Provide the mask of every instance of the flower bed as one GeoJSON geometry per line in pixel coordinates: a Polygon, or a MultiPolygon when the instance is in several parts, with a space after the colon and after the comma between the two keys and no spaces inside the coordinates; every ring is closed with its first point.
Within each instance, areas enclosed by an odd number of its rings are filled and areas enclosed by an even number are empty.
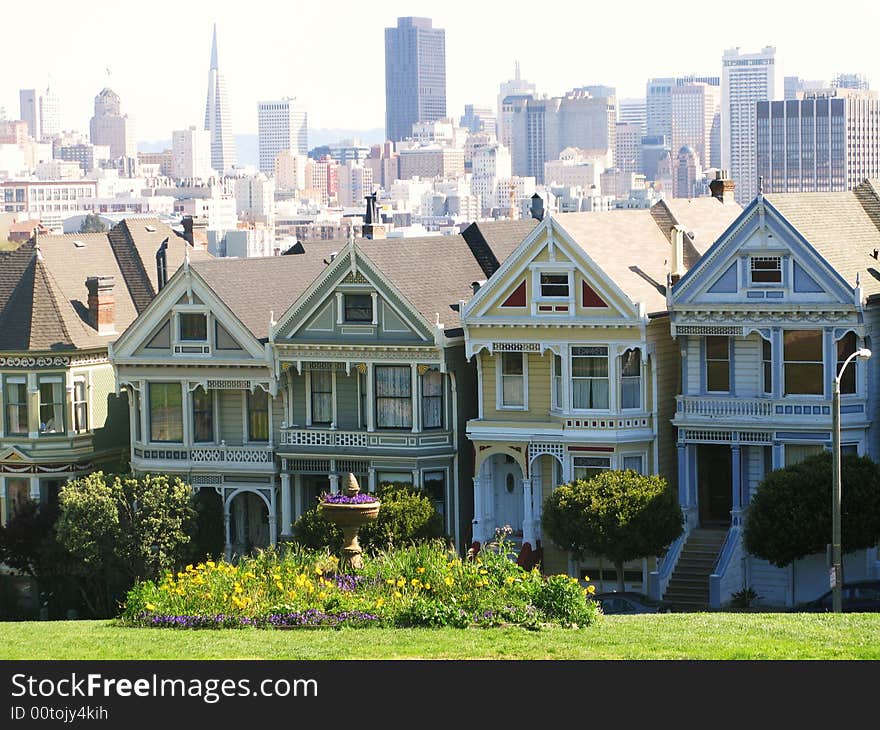
{"type": "Polygon", "coordinates": [[[367,493],[359,493],[353,496],[350,496],[344,493],[323,493],[320,498],[320,502],[331,504],[371,504],[377,502],[377,498],[367,493]]]}
{"type": "Polygon", "coordinates": [[[366,558],[364,568],[356,574],[339,573],[336,557],[290,546],[241,559],[237,564],[210,561],[164,576],[159,582],[141,581],[130,592],[121,618],[125,624],[151,627],[182,628],[426,626],[483,626],[516,625],[536,628],[546,624],[584,627],[594,622],[601,612],[590,596],[592,589],[565,575],[545,577],[537,571],[524,571],[510,557],[510,545],[502,539],[495,550],[486,548],[473,560],[462,560],[439,542],[397,549],[366,558]]]}

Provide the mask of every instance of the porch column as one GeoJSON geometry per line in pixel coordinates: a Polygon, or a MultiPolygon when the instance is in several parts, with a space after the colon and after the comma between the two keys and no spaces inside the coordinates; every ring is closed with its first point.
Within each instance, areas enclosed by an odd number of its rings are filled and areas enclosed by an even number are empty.
{"type": "Polygon", "coordinates": [[[677,444],[678,470],[678,486],[679,503],[682,508],[688,507],[688,480],[687,457],[686,445],[682,443],[677,444]]]}
{"type": "Polygon", "coordinates": [[[368,491],[373,494],[376,490],[376,469],[371,466],[368,470],[368,491]]]}
{"type": "Polygon", "coordinates": [[[412,404],[412,432],[417,433],[421,431],[420,402],[420,396],[419,389],[420,381],[416,364],[411,364],[411,382],[412,404]]]}
{"type": "Polygon", "coordinates": [[[772,446],[772,461],[771,465],[773,470],[779,469],[784,467],[784,446],[780,443],[774,443],[772,446]]]}
{"type": "Polygon", "coordinates": [[[480,476],[473,477],[474,501],[474,518],[472,524],[472,541],[484,542],[483,527],[483,505],[482,480],[480,476]]]}
{"type": "Polygon", "coordinates": [[[281,538],[289,538],[292,533],[292,517],[290,493],[290,474],[281,474],[281,494],[282,516],[282,523],[281,538]]]}
{"type": "Polygon", "coordinates": [[[535,541],[533,515],[532,490],[532,479],[523,479],[522,483],[523,487],[524,515],[522,528],[523,532],[523,542],[528,542],[533,549],[535,546],[535,541]]]}
{"type": "Polygon", "coordinates": [[[230,504],[228,498],[224,498],[224,503],[223,507],[224,517],[225,541],[225,555],[227,560],[231,559],[232,548],[231,543],[231,527],[230,504]]]}
{"type": "Polygon", "coordinates": [[[31,476],[29,479],[29,491],[31,500],[38,503],[40,502],[40,485],[38,476],[31,476]]]}
{"type": "Polygon", "coordinates": [[[333,495],[339,493],[339,474],[329,474],[330,491],[333,495]]]}
{"type": "Polygon", "coordinates": [[[294,474],[294,507],[293,511],[295,520],[299,519],[302,513],[302,505],[303,501],[302,496],[303,489],[302,482],[302,474],[294,474]]]}
{"type": "MultiPolygon", "coordinates": [[[[536,542],[542,539],[541,530],[542,503],[543,485],[542,474],[540,468],[533,475],[531,479],[532,485],[533,524],[533,534],[536,542]]],[[[533,547],[537,546],[533,544],[533,547]]]]}
{"type": "Polygon", "coordinates": [[[27,378],[27,394],[28,424],[29,438],[34,439],[38,439],[40,434],[40,398],[39,387],[36,373],[28,373],[27,378]]]}
{"type": "Polygon", "coordinates": [[[737,526],[741,525],[742,509],[741,480],[741,448],[739,444],[731,444],[732,480],[732,503],[731,526],[737,526]]]}
{"type": "Polygon", "coordinates": [[[150,425],[148,421],[148,414],[150,410],[150,400],[149,387],[147,381],[141,380],[139,384],[140,388],[138,402],[140,411],[138,415],[141,423],[141,443],[149,443],[151,439],[150,425]]]}
{"type": "Polygon", "coordinates": [[[373,432],[376,430],[375,395],[375,386],[374,363],[367,363],[366,392],[366,416],[367,432],[373,432]]]}
{"type": "Polygon", "coordinates": [[[412,471],[413,483],[413,487],[416,489],[420,488],[420,474],[418,468],[414,468],[412,471]]]}
{"type": "Polygon", "coordinates": [[[71,370],[67,370],[65,376],[65,406],[64,410],[66,425],[66,433],[68,437],[72,437],[76,434],[75,423],[75,409],[74,405],[75,395],[75,383],[73,374],[71,370]]]}

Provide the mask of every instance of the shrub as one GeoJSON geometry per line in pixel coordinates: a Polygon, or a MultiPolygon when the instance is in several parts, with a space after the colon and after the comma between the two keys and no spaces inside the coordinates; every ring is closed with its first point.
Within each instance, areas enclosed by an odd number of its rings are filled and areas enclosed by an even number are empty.
{"type": "MultiPolygon", "coordinates": [[[[832,455],[825,452],[810,457],[802,462],[766,474],[747,508],[744,532],[744,543],[748,552],[779,567],[784,567],[807,555],[824,552],[832,537],[832,455]]],[[[880,540],[880,466],[869,458],[850,455],[841,459],[841,509],[842,548],[845,553],[871,547],[880,540]]]]}

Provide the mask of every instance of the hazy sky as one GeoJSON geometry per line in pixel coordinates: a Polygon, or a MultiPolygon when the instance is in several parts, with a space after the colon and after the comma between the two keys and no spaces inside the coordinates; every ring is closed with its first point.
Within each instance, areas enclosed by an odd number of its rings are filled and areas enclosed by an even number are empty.
{"type": "Polygon", "coordinates": [[[95,94],[107,84],[121,95],[124,110],[136,118],[139,140],[169,139],[172,130],[203,123],[213,21],[218,24],[220,68],[227,80],[234,129],[238,133],[256,133],[256,101],[295,95],[307,103],[310,126],[364,129],[384,126],[384,27],[395,25],[397,16],[427,16],[446,32],[448,114],[459,117],[466,102],[494,104],[500,81],[512,78],[515,59],[521,62],[523,76],[551,95],[594,82],[616,86],[620,97],[643,96],[647,77],[690,73],[719,74],[722,50],[737,46],[747,53],[774,44],[783,74],[826,80],[839,71],[862,72],[880,89],[880,55],[877,51],[880,4],[869,0],[841,0],[837,2],[738,0],[592,2],[588,0],[482,2],[403,0],[236,1],[149,0],[140,3],[117,0],[5,2],[0,7],[0,26],[16,29],[3,34],[4,67],[0,79],[0,104],[11,118],[19,116],[18,88],[45,87],[49,77],[60,98],[63,128],[87,130],[95,94]]]}

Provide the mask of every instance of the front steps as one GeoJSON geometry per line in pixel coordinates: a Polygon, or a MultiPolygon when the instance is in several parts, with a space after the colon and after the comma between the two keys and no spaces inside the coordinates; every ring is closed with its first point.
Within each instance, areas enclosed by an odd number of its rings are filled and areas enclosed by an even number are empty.
{"type": "Polygon", "coordinates": [[[698,528],[691,531],[682,550],[664,595],[662,599],[676,611],[692,611],[707,610],[709,605],[709,579],[722,546],[727,532],[727,528],[698,528]]]}

